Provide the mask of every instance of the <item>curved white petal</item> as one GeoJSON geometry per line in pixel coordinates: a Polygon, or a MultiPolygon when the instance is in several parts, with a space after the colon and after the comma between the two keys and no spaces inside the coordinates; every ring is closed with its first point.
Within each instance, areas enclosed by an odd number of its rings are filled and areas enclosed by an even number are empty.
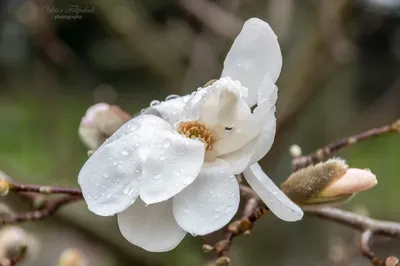
{"type": "Polygon", "coordinates": [[[149,148],[157,138],[156,134],[162,134],[168,130],[173,130],[172,126],[161,118],[151,115],[141,115],[130,120],[119,129],[97,149],[81,169],[78,177],[78,181],[82,189],[82,192],[89,209],[96,214],[105,216],[112,215],[124,210],[135,201],[139,194],[139,179],[142,174],[142,166],[149,152],[149,148]]]}
{"type": "Polygon", "coordinates": [[[274,214],[279,218],[286,221],[291,222],[300,220],[303,216],[303,212],[299,206],[298,206],[289,199],[274,183],[263,171],[258,163],[251,166],[244,171],[244,176],[249,184],[252,188],[265,203],[274,214]]]}
{"type": "Polygon", "coordinates": [[[212,128],[216,125],[227,127],[234,127],[238,121],[246,119],[251,113],[250,109],[244,100],[248,93],[248,89],[241,85],[239,81],[233,81],[231,78],[227,77],[226,78],[222,78],[214,82],[213,84],[206,88],[209,92],[206,96],[207,98],[204,102],[199,119],[204,122],[207,126],[212,128]]]}
{"type": "Polygon", "coordinates": [[[253,140],[257,138],[260,142],[256,144],[256,149],[252,160],[253,162],[257,161],[267,153],[271,147],[274,139],[275,131],[275,103],[277,99],[277,86],[271,82],[270,78],[265,77],[258,90],[258,104],[253,113],[245,119],[237,122],[237,125],[228,133],[213,144],[213,148],[219,156],[235,152],[247,145],[253,140]]]}
{"type": "Polygon", "coordinates": [[[276,130],[276,119],[273,111],[271,110],[265,118],[264,121],[264,125],[259,136],[257,137],[257,141],[254,148],[250,162],[250,165],[260,160],[268,153],[271,148],[273,144],[276,130]]]}
{"type": "Polygon", "coordinates": [[[232,218],[237,211],[240,199],[239,187],[236,179],[230,170],[229,164],[218,159],[214,162],[205,164],[197,179],[180,193],[173,198],[173,210],[174,216],[179,226],[189,233],[196,235],[205,235],[215,231],[226,225],[232,218]]]}
{"type": "MultiPolygon", "coordinates": [[[[265,122],[265,118],[268,117],[270,112],[274,112],[274,107],[272,108],[269,104],[265,109],[263,104],[262,111],[258,106],[254,112],[248,119],[238,122],[237,125],[228,132],[226,132],[225,136],[216,141],[213,145],[213,149],[216,153],[218,157],[219,156],[231,153],[243,147],[254,139],[258,137],[262,130],[265,122]],[[257,108],[260,110],[256,112],[257,108]]],[[[264,103],[267,104],[267,102],[264,103]]]]}
{"type": "Polygon", "coordinates": [[[225,161],[230,164],[231,170],[234,174],[239,174],[243,172],[250,164],[250,162],[253,156],[255,149],[257,149],[258,138],[255,138],[245,145],[239,149],[230,153],[222,155],[217,158],[219,158],[225,161]]]}
{"type": "Polygon", "coordinates": [[[141,160],[135,152],[135,148],[136,141],[133,136],[138,136],[138,132],[134,132],[96,151],[88,160],[82,168],[78,177],[78,181],[81,187],[83,196],[90,210],[99,215],[105,216],[112,215],[124,210],[132,204],[139,195],[138,185],[141,172],[141,160]]]}
{"type": "Polygon", "coordinates": [[[180,116],[182,116],[182,112],[189,99],[192,95],[184,95],[186,96],[179,97],[169,100],[164,101],[160,103],[150,107],[145,110],[143,114],[150,114],[159,116],[166,120],[173,125],[177,121],[180,116]]]}
{"type": "Polygon", "coordinates": [[[106,140],[100,148],[105,146],[126,135],[136,131],[143,126],[152,127],[151,133],[160,130],[167,130],[172,131],[174,130],[171,124],[167,122],[163,119],[157,116],[153,115],[146,114],[142,114],[133,118],[126,123],[122,126],[112,135],[106,140]]]}
{"type": "Polygon", "coordinates": [[[257,101],[257,89],[265,76],[269,76],[274,84],[280,73],[282,65],[282,56],[277,37],[269,25],[265,21],[255,18],[247,20],[232,46],[226,57],[224,64],[224,68],[221,77],[230,77],[235,80],[239,80],[243,85],[249,89],[249,95],[247,99],[248,106],[253,106],[257,101]]]}
{"type": "Polygon", "coordinates": [[[277,96],[278,88],[271,79],[267,76],[266,76],[261,83],[258,88],[258,97],[257,104],[259,105],[265,101],[267,100],[270,105],[275,105],[278,95],[277,96]]]}
{"type": "Polygon", "coordinates": [[[118,222],[119,228],[122,234],[129,242],[146,250],[152,252],[165,252],[174,249],[183,239],[186,234],[178,225],[173,217],[172,208],[172,200],[146,206],[139,198],[133,205],[123,212],[118,214],[118,222]]]}
{"type": "Polygon", "coordinates": [[[182,135],[173,132],[163,131],[162,134],[157,134],[157,141],[150,147],[150,151],[147,156],[143,169],[143,175],[140,184],[140,197],[145,203],[150,204],[164,201],[170,198],[192,183],[196,178],[199,173],[204,160],[205,148],[204,143],[198,140],[188,138],[182,135]]]}

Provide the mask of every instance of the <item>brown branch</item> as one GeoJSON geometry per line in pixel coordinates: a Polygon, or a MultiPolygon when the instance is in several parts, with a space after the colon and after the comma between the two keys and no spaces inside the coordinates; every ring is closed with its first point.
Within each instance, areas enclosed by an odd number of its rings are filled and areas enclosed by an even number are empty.
{"type": "Polygon", "coordinates": [[[47,201],[46,202],[43,207],[38,210],[12,215],[4,218],[0,220],[0,224],[3,225],[20,223],[28,221],[35,221],[43,219],[53,214],[61,207],[66,205],[83,199],[81,196],[64,196],[59,198],[47,201]]]}
{"type": "Polygon", "coordinates": [[[354,228],[362,232],[360,242],[361,242],[360,246],[362,254],[371,261],[374,266],[394,266],[398,265],[399,259],[396,257],[392,256],[382,259],[376,256],[374,252],[372,252],[369,246],[369,243],[373,235],[384,235],[392,237],[400,238],[400,223],[377,220],[354,213],[330,207],[326,207],[322,208],[302,208],[309,215],[339,223],[346,226],[354,228]]]}
{"type": "MultiPolygon", "coordinates": [[[[248,199],[244,208],[244,214],[242,218],[233,222],[228,226],[227,231],[223,239],[217,242],[214,246],[215,251],[218,257],[226,256],[232,243],[233,238],[243,234],[248,235],[253,227],[254,227],[254,223],[258,220],[265,214],[269,211],[268,207],[264,206],[258,207],[258,201],[256,197],[252,197],[248,199]]],[[[246,186],[241,186],[242,189],[246,186]]]]}
{"type": "Polygon", "coordinates": [[[373,236],[374,232],[370,230],[365,230],[361,235],[360,242],[360,247],[363,255],[371,261],[373,265],[378,266],[395,266],[399,264],[399,260],[398,258],[394,256],[390,256],[384,259],[377,257],[373,251],[370,248],[369,242],[373,236]]]}
{"type": "Polygon", "coordinates": [[[371,129],[338,141],[327,145],[325,147],[321,148],[310,154],[303,156],[293,158],[292,163],[293,170],[295,171],[313,164],[327,159],[332,156],[332,154],[346,147],[357,143],[361,141],[367,140],[387,133],[396,132],[400,132],[400,120],[398,120],[391,124],[376,128],[371,129]]]}
{"type": "Polygon", "coordinates": [[[400,238],[400,223],[377,220],[357,214],[352,212],[346,211],[340,209],[329,207],[322,207],[318,208],[312,207],[303,207],[303,209],[307,214],[315,216],[326,220],[330,220],[340,224],[354,228],[361,231],[365,231],[367,230],[371,231],[375,234],[383,235],[400,238]]]}
{"type": "MultiPolygon", "coordinates": [[[[308,215],[314,216],[325,220],[329,220],[358,230],[362,232],[361,243],[361,252],[366,258],[370,259],[373,265],[378,266],[397,266],[399,261],[397,257],[392,256],[382,259],[376,256],[369,248],[369,241],[373,235],[383,235],[393,237],[400,238],[400,223],[373,219],[351,212],[329,207],[313,207],[303,206],[304,212],[308,215]]],[[[226,256],[232,243],[234,237],[249,233],[254,226],[255,222],[268,212],[268,207],[258,199],[256,193],[250,188],[240,184],[241,197],[248,198],[244,211],[245,215],[239,220],[233,222],[228,226],[228,230],[223,239],[217,242],[213,248],[219,257],[226,256]],[[255,205],[254,201],[259,203],[255,205]]]]}
{"type": "Polygon", "coordinates": [[[11,183],[9,184],[10,188],[10,191],[17,192],[31,192],[43,194],[66,194],[72,196],[82,196],[82,193],[80,189],[74,188],[53,187],[49,186],[34,185],[26,184],[17,184],[11,183]]]}

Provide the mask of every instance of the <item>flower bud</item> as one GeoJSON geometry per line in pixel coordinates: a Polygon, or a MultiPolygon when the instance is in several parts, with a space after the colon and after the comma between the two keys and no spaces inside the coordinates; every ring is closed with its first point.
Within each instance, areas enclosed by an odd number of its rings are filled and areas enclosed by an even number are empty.
{"type": "Polygon", "coordinates": [[[76,249],[68,249],[64,250],[59,259],[59,261],[58,266],[84,266],[88,265],[86,259],[80,251],[76,249]]]}
{"type": "Polygon", "coordinates": [[[347,164],[342,159],[332,159],[325,162],[309,166],[294,173],[281,185],[281,189],[291,199],[295,202],[303,205],[333,203],[338,203],[347,200],[356,193],[369,189],[376,185],[377,181],[375,175],[368,170],[364,170],[352,168],[348,168],[347,164]]]}
{"type": "Polygon", "coordinates": [[[105,103],[99,103],[90,107],[87,111],[85,115],[81,120],[79,128],[79,135],[83,143],[91,150],[95,150],[110,136],[118,129],[129,120],[131,119],[131,116],[125,112],[119,107],[114,105],[110,105],[105,103]]]}
{"type": "Polygon", "coordinates": [[[229,266],[230,264],[230,259],[227,257],[225,256],[221,256],[223,257],[218,258],[216,261],[215,265],[218,266],[229,266]]]}
{"type": "Polygon", "coordinates": [[[0,260],[10,260],[20,256],[22,252],[24,252],[28,245],[28,238],[25,232],[22,228],[15,226],[8,226],[1,229],[0,234],[0,260]]]}
{"type": "Polygon", "coordinates": [[[6,196],[8,193],[10,188],[9,185],[9,183],[5,180],[6,179],[0,176],[0,196],[6,196]]]}
{"type": "Polygon", "coordinates": [[[302,151],[300,146],[295,144],[293,145],[291,145],[289,149],[290,155],[293,157],[300,157],[302,155],[302,151]]]}

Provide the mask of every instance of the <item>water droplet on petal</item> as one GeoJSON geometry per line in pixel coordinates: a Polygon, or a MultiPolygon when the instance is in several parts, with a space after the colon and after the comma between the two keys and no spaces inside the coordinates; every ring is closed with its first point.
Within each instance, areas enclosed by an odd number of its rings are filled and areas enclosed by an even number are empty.
{"type": "Polygon", "coordinates": [[[171,100],[177,98],[181,96],[174,94],[172,94],[168,96],[165,98],[165,101],[171,100]]]}
{"type": "Polygon", "coordinates": [[[162,177],[162,175],[160,174],[155,174],[153,177],[153,179],[158,179],[162,177]]]}
{"type": "Polygon", "coordinates": [[[164,161],[166,158],[165,154],[160,154],[159,159],[162,161],[164,161]]]}
{"type": "Polygon", "coordinates": [[[120,155],[127,156],[129,155],[129,152],[125,150],[120,152],[122,154],[120,155]]]}
{"type": "Polygon", "coordinates": [[[169,148],[171,145],[171,140],[167,138],[165,138],[162,143],[162,146],[165,148],[169,148]]]}
{"type": "Polygon", "coordinates": [[[155,106],[161,103],[159,102],[161,101],[155,100],[153,100],[150,104],[151,107],[155,106]]]}
{"type": "Polygon", "coordinates": [[[184,208],[184,212],[185,214],[189,214],[190,212],[191,211],[187,208],[184,208]]]}

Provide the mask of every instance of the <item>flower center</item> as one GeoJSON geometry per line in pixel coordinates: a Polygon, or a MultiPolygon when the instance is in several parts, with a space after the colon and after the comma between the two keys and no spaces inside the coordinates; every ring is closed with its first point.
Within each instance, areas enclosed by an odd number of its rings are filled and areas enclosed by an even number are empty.
{"type": "Polygon", "coordinates": [[[206,127],[207,126],[203,123],[199,121],[188,121],[186,122],[182,122],[178,125],[177,130],[180,133],[191,139],[198,139],[205,143],[206,147],[206,150],[211,150],[212,146],[212,143],[213,135],[210,129],[206,127]]]}

